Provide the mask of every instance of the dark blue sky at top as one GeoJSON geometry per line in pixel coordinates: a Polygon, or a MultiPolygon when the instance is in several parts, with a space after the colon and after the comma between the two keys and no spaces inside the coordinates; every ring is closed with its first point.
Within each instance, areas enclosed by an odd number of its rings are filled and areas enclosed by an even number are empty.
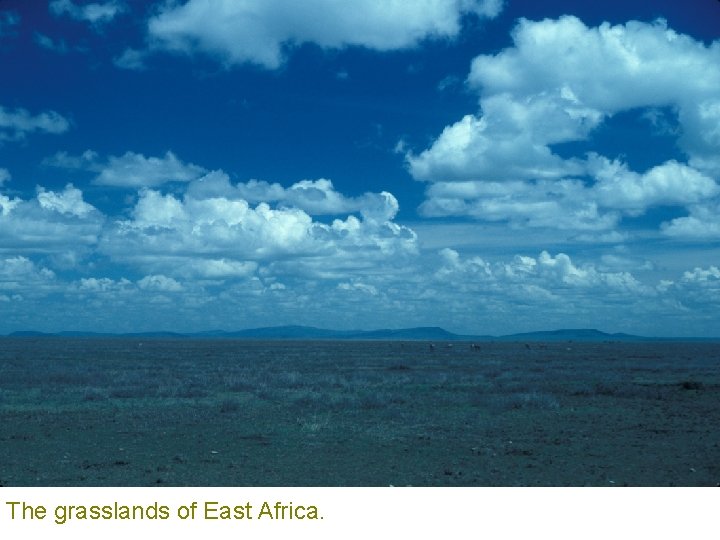
{"type": "MultiPolygon", "coordinates": [[[[102,155],[120,155],[128,151],[160,156],[170,149],[183,160],[211,169],[223,169],[236,181],[259,179],[286,185],[302,179],[328,178],[346,194],[357,195],[367,191],[391,190],[401,201],[401,218],[416,219],[415,209],[422,200],[423,186],[406,173],[403,155],[393,150],[400,139],[417,152],[426,148],[444,127],[477,108],[477,97],[466,90],[463,82],[475,55],[495,53],[512,44],[511,32],[519,17],[537,20],[574,13],[590,26],[606,21],[616,24],[632,19],[650,21],[663,16],[671,28],[709,42],[717,37],[720,3],[706,0],[674,1],[571,2],[556,0],[543,2],[507,1],[503,11],[494,21],[466,17],[464,31],[457,40],[427,40],[421,48],[379,53],[358,47],[328,51],[310,43],[293,48],[285,65],[277,72],[250,65],[227,69],[208,56],[200,54],[190,63],[186,57],[167,54],[150,57],[146,71],[118,70],[111,61],[127,46],[143,46],[146,14],[153,13],[153,2],[132,2],[131,12],[120,15],[114,23],[95,29],[80,21],[51,15],[43,2],[5,1],[0,8],[15,10],[23,17],[15,39],[0,39],[0,61],[3,67],[0,103],[33,111],[53,109],[73,122],[65,137],[40,136],[11,147],[0,147],[4,165],[13,170],[12,190],[34,190],[36,184],[58,189],[70,181],[84,185],[91,174],[61,171],[41,165],[41,160],[61,150],[76,155],[90,148],[102,155]],[[50,51],[37,45],[37,34],[46,35],[67,51],[50,51]]],[[[653,135],[650,126],[631,111],[598,128],[590,140],[569,144],[573,149],[600,149],[607,156],[623,156],[640,171],[658,161],[658,154],[668,159],[678,155],[674,137],[653,135]],[[637,139],[639,124],[652,138],[652,144],[637,139]]],[[[91,186],[86,197],[104,208],[113,201],[94,195],[91,186]]]]}

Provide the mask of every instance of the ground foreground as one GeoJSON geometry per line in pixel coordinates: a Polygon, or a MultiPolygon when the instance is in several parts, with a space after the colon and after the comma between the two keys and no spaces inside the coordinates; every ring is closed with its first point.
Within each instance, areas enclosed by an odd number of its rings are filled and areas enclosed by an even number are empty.
{"type": "Polygon", "coordinates": [[[433,486],[619,486],[718,485],[720,481],[720,343],[484,343],[475,349],[468,343],[384,342],[295,342],[279,341],[2,338],[0,342],[0,486],[41,486],[174,485],[187,486],[375,486],[398,485],[433,486]]]}

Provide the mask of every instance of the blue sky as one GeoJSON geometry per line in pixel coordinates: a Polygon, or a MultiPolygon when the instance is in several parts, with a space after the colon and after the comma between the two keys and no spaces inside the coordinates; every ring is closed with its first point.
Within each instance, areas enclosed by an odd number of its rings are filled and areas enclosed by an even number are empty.
{"type": "Polygon", "coordinates": [[[720,328],[720,1],[594,3],[482,0],[354,1],[327,0],[37,1],[4,0],[0,10],[0,334],[22,329],[115,331],[232,329],[288,324],[340,328],[439,326],[461,333],[496,334],[546,329],[588,327],[650,335],[719,336],[720,328]]]}

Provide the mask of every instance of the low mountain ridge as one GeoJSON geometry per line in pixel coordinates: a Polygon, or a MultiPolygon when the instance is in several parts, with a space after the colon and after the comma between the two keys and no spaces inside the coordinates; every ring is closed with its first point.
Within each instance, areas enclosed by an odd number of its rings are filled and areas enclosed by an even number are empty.
{"type": "Polygon", "coordinates": [[[588,342],[696,341],[718,341],[720,338],[681,338],[647,337],[621,333],[608,333],[595,329],[564,329],[518,333],[497,336],[485,335],[463,335],[450,332],[440,327],[419,327],[395,329],[355,330],[337,330],[295,325],[264,327],[234,331],[225,331],[221,330],[187,333],[164,331],[124,333],[113,333],[70,331],[51,333],[28,330],[12,332],[7,337],[66,337],[169,338],[188,339],[197,338],[289,340],[384,340],[427,341],[471,341],[486,342],[490,341],[517,342],[554,342],[563,341],[588,342]]]}

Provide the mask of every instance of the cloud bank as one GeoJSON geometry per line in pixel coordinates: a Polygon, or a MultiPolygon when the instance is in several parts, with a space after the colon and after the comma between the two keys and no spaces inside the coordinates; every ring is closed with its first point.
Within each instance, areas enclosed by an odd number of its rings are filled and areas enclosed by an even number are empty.
{"type": "Polygon", "coordinates": [[[720,167],[720,41],[707,45],[671,30],[663,20],[650,24],[638,22],[589,28],[576,17],[566,16],[556,20],[532,21],[522,19],[513,33],[514,46],[493,55],[476,56],[467,79],[468,88],[478,93],[480,110],[445,128],[428,149],[407,155],[408,170],[415,179],[429,183],[426,201],[420,209],[425,216],[468,216],[487,221],[504,220],[525,226],[607,230],[619,227],[624,216],[636,216],[658,206],[684,207],[691,215],[662,224],[661,231],[678,236],[713,236],[715,221],[705,219],[717,202],[720,167]],[[569,157],[557,151],[558,145],[592,140],[594,130],[620,112],[643,109],[657,124],[658,110],[670,110],[677,123],[678,144],[688,161],[667,160],[644,171],[633,171],[620,158],[603,156],[594,151],[569,157]]]}
{"type": "Polygon", "coordinates": [[[175,330],[196,329],[200,316],[204,328],[234,328],[295,322],[349,328],[389,325],[400,317],[410,325],[436,325],[436,313],[453,321],[455,328],[501,334],[509,328],[530,329],[565,324],[571,316],[577,325],[651,332],[654,326],[639,327],[637,321],[671,322],[679,333],[692,334],[699,315],[711,318],[720,306],[720,275],[715,266],[692,266],[666,279],[657,279],[645,262],[609,253],[598,263],[559,251],[482,256],[455,249],[423,250],[416,232],[394,221],[399,204],[388,192],[349,197],[335,190],[330,180],[303,180],[290,186],[258,181],[234,183],[220,170],[185,184],[181,193],[146,187],[139,188],[137,199],[117,215],[105,215],[86,200],[83,192],[69,183],[62,191],[39,187],[31,200],[0,194],[0,310],[12,310],[4,325],[27,325],[42,304],[59,329],[90,327],[116,331],[146,329],[149,320],[163,321],[175,330]],[[67,317],[67,302],[74,303],[73,318],[67,317]],[[113,305],[114,318],[108,317],[107,305],[113,305]]]}

